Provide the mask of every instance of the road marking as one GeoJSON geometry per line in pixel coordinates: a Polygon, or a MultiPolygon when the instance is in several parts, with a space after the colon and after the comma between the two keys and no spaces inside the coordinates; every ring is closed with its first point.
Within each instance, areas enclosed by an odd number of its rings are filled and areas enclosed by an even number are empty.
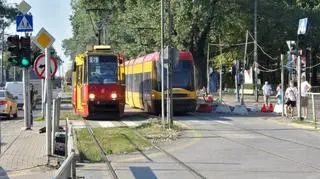
{"type": "Polygon", "coordinates": [[[115,126],[112,122],[108,121],[104,121],[102,122],[98,122],[100,126],[104,128],[115,127],[115,126]]]}
{"type": "Polygon", "coordinates": [[[124,123],[128,126],[133,127],[139,126],[138,125],[138,124],[134,122],[128,121],[121,121],[124,123]]]}
{"type": "Polygon", "coordinates": [[[231,123],[230,122],[226,121],[225,121],[215,120],[216,123],[219,123],[229,125],[235,125],[231,123]]]}

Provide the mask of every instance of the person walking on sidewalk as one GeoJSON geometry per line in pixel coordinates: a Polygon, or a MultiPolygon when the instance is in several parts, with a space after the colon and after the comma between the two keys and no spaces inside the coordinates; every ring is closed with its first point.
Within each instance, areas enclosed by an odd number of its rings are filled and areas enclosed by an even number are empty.
{"type": "Polygon", "coordinates": [[[268,83],[268,81],[265,81],[265,83],[262,88],[264,97],[264,102],[267,107],[269,103],[269,99],[272,91],[271,87],[268,83]]]}
{"type": "Polygon", "coordinates": [[[306,119],[308,116],[308,97],[307,92],[309,92],[311,88],[311,86],[306,79],[306,77],[304,76],[302,76],[301,91],[301,105],[303,114],[303,118],[301,119],[306,119]]]}
{"type": "Polygon", "coordinates": [[[292,81],[289,82],[289,87],[286,89],[285,96],[287,100],[286,101],[286,106],[285,115],[288,116],[288,111],[291,115],[292,118],[293,116],[294,108],[296,105],[297,89],[294,85],[294,82],[292,81]]]}
{"type": "Polygon", "coordinates": [[[277,91],[276,97],[277,99],[277,104],[280,105],[282,104],[282,94],[283,96],[282,91],[282,87],[280,83],[277,87],[276,91],[277,91]]]}

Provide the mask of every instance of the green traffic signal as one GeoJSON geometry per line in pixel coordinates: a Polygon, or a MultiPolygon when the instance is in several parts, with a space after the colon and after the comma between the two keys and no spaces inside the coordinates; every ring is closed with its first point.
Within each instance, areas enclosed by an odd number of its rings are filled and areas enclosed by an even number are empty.
{"type": "Polygon", "coordinates": [[[29,59],[25,58],[27,57],[22,57],[21,62],[21,66],[24,67],[29,67],[31,63],[30,63],[29,59]]]}
{"type": "Polygon", "coordinates": [[[18,66],[19,62],[18,64],[18,59],[16,58],[11,57],[10,59],[9,57],[9,62],[14,66],[18,66]]]}

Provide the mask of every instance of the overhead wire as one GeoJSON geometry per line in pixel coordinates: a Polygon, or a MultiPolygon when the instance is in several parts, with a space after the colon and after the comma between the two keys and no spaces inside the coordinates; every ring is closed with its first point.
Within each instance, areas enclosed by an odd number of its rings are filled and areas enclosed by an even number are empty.
{"type": "Polygon", "coordinates": [[[272,60],[277,61],[278,61],[278,57],[275,58],[270,55],[264,51],[262,47],[258,44],[256,39],[252,36],[252,34],[248,31],[251,38],[252,38],[259,48],[263,53],[265,55],[272,60]]]}

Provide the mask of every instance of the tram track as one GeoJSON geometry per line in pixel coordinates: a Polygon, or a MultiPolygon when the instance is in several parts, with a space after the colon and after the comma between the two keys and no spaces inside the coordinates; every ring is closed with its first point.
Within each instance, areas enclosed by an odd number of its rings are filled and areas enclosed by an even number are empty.
{"type": "Polygon", "coordinates": [[[101,157],[104,161],[110,172],[113,179],[119,179],[112,165],[111,166],[111,162],[108,158],[107,154],[104,150],[102,146],[101,146],[94,133],[92,129],[90,124],[86,121],[88,120],[84,120],[85,125],[90,135],[94,141],[97,147],[100,151],[101,157]]]}
{"type": "MultiPolygon", "coordinates": [[[[299,160],[296,160],[286,156],[269,150],[263,147],[260,147],[233,139],[233,138],[218,134],[213,132],[211,134],[217,137],[227,140],[231,142],[237,143],[243,146],[253,149],[257,151],[263,152],[276,157],[289,161],[295,164],[300,164],[297,166],[303,166],[312,168],[316,170],[320,171],[320,167],[317,167],[310,163],[299,160]]],[[[320,151],[320,147],[315,146],[302,143],[290,140],[269,135],[259,132],[258,131],[241,127],[235,124],[231,126],[232,125],[221,123],[219,123],[219,124],[235,128],[239,130],[240,131],[246,131],[251,133],[260,135],[265,137],[284,142],[287,142],[301,146],[309,148],[312,148],[320,151]]],[[[200,116],[190,115],[192,116],[202,120],[204,119],[208,120],[209,118],[204,117],[206,116],[200,116]]],[[[211,118],[209,119],[211,120],[213,119],[211,118]]]]}
{"type": "MultiPolygon", "coordinates": [[[[205,177],[197,171],[191,167],[181,160],[176,157],[172,154],[161,147],[152,142],[150,142],[151,145],[160,152],[164,154],[172,160],[176,162],[180,165],[186,169],[193,175],[199,178],[203,179],[207,178],[205,177]]],[[[138,131],[134,131],[138,136],[148,141],[148,139],[143,135],[139,132],[138,131]]],[[[155,118],[160,119],[159,116],[151,115],[149,115],[147,116],[155,118]]],[[[129,127],[128,125],[121,121],[119,122],[122,123],[122,124],[129,127]]]]}

